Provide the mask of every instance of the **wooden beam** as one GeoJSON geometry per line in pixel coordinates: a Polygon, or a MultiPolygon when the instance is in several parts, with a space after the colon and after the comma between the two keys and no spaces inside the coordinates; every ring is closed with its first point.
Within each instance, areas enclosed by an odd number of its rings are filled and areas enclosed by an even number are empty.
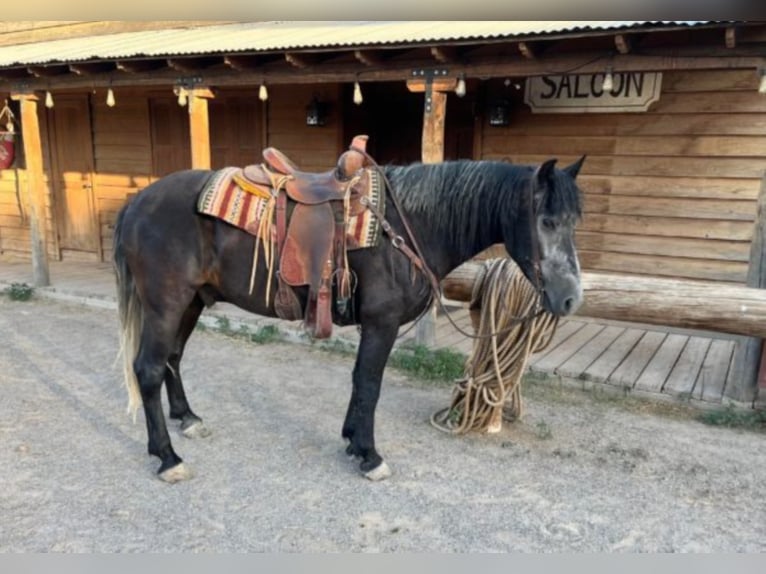
{"type": "MultiPolygon", "coordinates": [[[[441,163],[444,158],[444,140],[446,116],[447,93],[427,88],[425,95],[422,135],[422,141],[421,158],[423,163],[441,163]]],[[[435,341],[436,306],[432,305],[431,309],[421,317],[416,326],[416,343],[432,347],[435,341]]]]}
{"type": "Polygon", "coordinates": [[[211,165],[210,132],[209,125],[208,104],[207,100],[215,97],[209,87],[196,87],[189,90],[188,98],[190,129],[191,160],[193,169],[210,169],[211,165]]]}
{"type": "MultiPolygon", "coordinates": [[[[760,337],[766,337],[766,289],[761,289],[708,282],[590,272],[583,272],[581,278],[584,294],[584,303],[576,314],[580,316],[717,332],[760,337]]],[[[457,301],[469,301],[475,278],[484,263],[470,260],[451,272],[441,283],[445,297],[457,301]]]]}
{"type": "MultiPolygon", "coordinates": [[[[435,92],[446,92],[453,91],[457,84],[457,78],[452,78],[442,77],[433,79],[431,86],[431,90],[435,92]]],[[[427,81],[424,79],[413,79],[411,80],[407,80],[407,87],[410,92],[417,93],[424,93],[427,89],[427,81]]]]}
{"type": "MultiPolygon", "coordinates": [[[[752,400],[758,387],[758,377],[760,365],[763,359],[763,340],[766,334],[759,337],[750,337],[738,342],[735,348],[731,371],[728,376],[724,394],[730,398],[741,401],[752,400]]],[[[751,244],[748,272],[746,284],[766,294],[766,175],[762,180],[756,210],[756,217],[751,244]]]]}
{"type": "Polygon", "coordinates": [[[51,66],[27,66],[27,72],[37,78],[45,78],[62,75],[63,74],[69,73],[69,67],[65,65],[55,65],[51,66]]]}
{"type": "Polygon", "coordinates": [[[365,50],[354,50],[354,57],[360,62],[366,66],[373,67],[379,66],[383,63],[384,59],[379,51],[365,50]]]}
{"type": "Polygon", "coordinates": [[[289,53],[285,53],[285,60],[292,66],[299,69],[304,69],[314,65],[318,62],[318,56],[315,54],[300,54],[287,52],[289,53]]]}
{"type": "Polygon", "coordinates": [[[536,49],[532,43],[528,42],[518,42],[517,46],[522,56],[528,59],[533,59],[537,57],[536,49]]]}
{"type": "Polygon", "coordinates": [[[725,44],[726,48],[732,49],[736,47],[737,43],[737,27],[731,26],[726,28],[725,33],[725,44]]]}
{"type": "Polygon", "coordinates": [[[116,69],[120,71],[132,74],[137,74],[155,71],[167,66],[167,62],[164,60],[125,60],[123,61],[116,61],[115,64],[116,69]]]}
{"type": "Polygon", "coordinates": [[[45,177],[40,129],[38,115],[38,104],[39,98],[34,92],[12,93],[11,98],[20,102],[21,127],[24,137],[22,138],[26,164],[27,186],[30,199],[31,214],[30,223],[33,275],[35,286],[41,287],[50,285],[50,279],[47,246],[46,201],[47,188],[45,182],[45,177]]]}
{"type": "Polygon", "coordinates": [[[167,65],[171,68],[182,73],[195,73],[210,67],[221,61],[217,58],[213,57],[195,57],[193,58],[175,58],[167,59],[167,65]]]}
{"type": "Polygon", "coordinates": [[[616,34],[614,38],[616,48],[620,54],[628,54],[631,49],[631,39],[627,35],[621,34],[616,34]]]}
{"type": "Polygon", "coordinates": [[[458,60],[458,52],[456,47],[452,46],[437,46],[430,49],[431,55],[436,61],[444,64],[453,63],[458,60]]]}
{"type": "Polygon", "coordinates": [[[68,67],[70,71],[78,75],[85,76],[95,74],[107,73],[116,70],[116,64],[109,62],[97,62],[95,63],[88,63],[70,64],[68,67]]]}
{"type": "Polygon", "coordinates": [[[241,71],[250,71],[258,67],[258,56],[242,55],[228,55],[224,57],[223,61],[226,66],[234,70],[241,71]]]}

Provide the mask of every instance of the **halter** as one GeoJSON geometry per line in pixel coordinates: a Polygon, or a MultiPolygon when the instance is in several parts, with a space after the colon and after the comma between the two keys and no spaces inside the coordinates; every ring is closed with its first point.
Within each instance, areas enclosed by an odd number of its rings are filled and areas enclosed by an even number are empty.
{"type": "Polygon", "coordinates": [[[413,323],[413,325],[427,313],[434,298],[438,303],[440,308],[454,328],[463,335],[472,339],[484,339],[494,337],[511,331],[517,324],[533,320],[544,312],[540,305],[544,292],[542,273],[539,253],[538,236],[536,222],[537,210],[534,204],[534,185],[529,185],[529,193],[528,212],[532,246],[531,264],[534,272],[535,282],[533,286],[538,296],[536,304],[525,316],[514,318],[506,329],[484,335],[477,335],[465,331],[456,324],[442,300],[442,293],[440,283],[436,276],[428,265],[409,225],[407,219],[390,182],[386,176],[383,169],[365,150],[352,145],[349,149],[353,150],[363,155],[380,174],[403,225],[406,233],[414,248],[414,251],[407,245],[404,238],[396,233],[377,207],[366,201],[361,201],[379,220],[382,228],[389,237],[393,246],[407,256],[413,266],[420,270],[429,282],[431,291],[429,303],[413,323]]]}

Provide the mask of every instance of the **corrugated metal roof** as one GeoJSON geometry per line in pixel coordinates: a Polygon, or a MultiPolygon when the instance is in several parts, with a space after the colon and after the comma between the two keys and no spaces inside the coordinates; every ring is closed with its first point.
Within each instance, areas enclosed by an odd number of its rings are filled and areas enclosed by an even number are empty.
{"type": "Polygon", "coordinates": [[[325,22],[274,21],[239,23],[191,28],[148,31],[65,39],[18,45],[0,47],[0,67],[26,65],[77,62],[102,59],[122,59],[146,57],[185,56],[204,54],[354,47],[378,46],[446,41],[477,40],[551,35],[639,28],[660,28],[676,26],[696,26],[713,23],[713,21],[408,21],[337,21],[325,22]]]}

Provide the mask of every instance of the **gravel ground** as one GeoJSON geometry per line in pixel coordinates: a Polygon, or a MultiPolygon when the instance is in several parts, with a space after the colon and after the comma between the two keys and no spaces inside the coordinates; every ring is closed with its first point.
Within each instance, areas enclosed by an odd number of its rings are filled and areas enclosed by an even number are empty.
{"type": "Polygon", "coordinates": [[[389,480],[374,484],[361,477],[356,464],[345,456],[340,430],[349,395],[352,359],[294,344],[250,344],[212,332],[194,333],[183,367],[190,403],[214,433],[206,439],[185,439],[171,422],[173,445],[196,475],[191,481],[169,486],[153,476],[159,461],[145,453],[146,433],[142,414],[135,425],[125,414],[126,398],[116,364],[117,324],[115,312],[42,301],[19,303],[0,298],[0,552],[350,552],[713,552],[766,552],[766,435],[758,432],[710,427],[660,406],[631,407],[626,400],[601,400],[589,393],[539,385],[526,389],[526,417],[495,435],[448,436],[428,424],[429,415],[449,404],[451,388],[414,381],[393,370],[387,372],[377,416],[377,445],[394,472],[389,480]]]}

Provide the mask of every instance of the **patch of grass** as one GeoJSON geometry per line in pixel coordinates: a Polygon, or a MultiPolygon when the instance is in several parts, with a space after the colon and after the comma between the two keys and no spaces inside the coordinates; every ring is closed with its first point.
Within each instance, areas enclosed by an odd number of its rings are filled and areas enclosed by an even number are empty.
{"type": "Polygon", "coordinates": [[[319,349],[334,354],[345,356],[352,356],[356,354],[356,348],[352,343],[338,339],[332,339],[328,341],[324,341],[319,345],[319,349]]]}
{"type": "Polygon", "coordinates": [[[254,333],[250,334],[249,339],[251,342],[259,344],[265,344],[275,342],[282,339],[279,329],[274,325],[263,325],[254,333]]]}
{"type": "Polygon", "coordinates": [[[11,300],[18,301],[27,301],[31,299],[34,292],[34,288],[26,283],[17,283],[15,282],[5,289],[6,293],[11,300]]]}
{"type": "Polygon", "coordinates": [[[548,424],[545,421],[541,420],[536,423],[535,428],[535,434],[538,439],[543,440],[550,440],[553,436],[552,430],[548,424]]]}
{"type": "Polygon", "coordinates": [[[721,409],[706,411],[699,414],[697,418],[705,424],[730,428],[741,428],[745,429],[766,431],[766,410],[749,410],[737,409],[732,405],[728,405],[721,409]]]}
{"type": "Polygon", "coordinates": [[[233,334],[230,321],[227,317],[222,316],[216,319],[216,330],[224,334],[228,335],[233,334]]]}
{"type": "Polygon", "coordinates": [[[466,357],[462,354],[448,349],[439,349],[433,350],[421,345],[400,347],[391,354],[388,362],[390,366],[409,373],[417,377],[428,380],[435,380],[451,382],[463,375],[466,357]]]}

